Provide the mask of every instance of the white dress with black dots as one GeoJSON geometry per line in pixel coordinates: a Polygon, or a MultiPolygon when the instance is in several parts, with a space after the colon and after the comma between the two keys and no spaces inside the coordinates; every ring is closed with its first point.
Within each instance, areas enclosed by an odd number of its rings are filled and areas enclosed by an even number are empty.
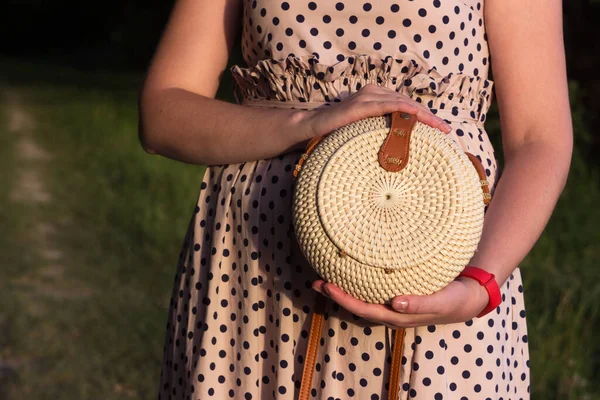
{"type": "MultiPolygon", "coordinates": [[[[168,317],[158,399],[296,399],[300,385],[312,309],[319,294],[311,289],[312,282],[319,278],[302,255],[293,233],[291,210],[294,182],[291,172],[302,152],[296,151],[270,159],[207,167],[180,255],[168,317]]],[[[489,55],[481,0],[290,1],[272,0],[241,0],[243,11],[242,50],[247,67],[234,65],[231,69],[236,85],[236,93],[246,98],[309,102],[339,102],[366,84],[377,83],[406,94],[426,105],[452,125],[452,138],[482,161],[493,193],[499,174],[493,149],[483,125],[494,85],[488,77],[489,55]]],[[[455,324],[423,326],[406,330],[400,377],[400,399],[438,400],[529,399],[529,358],[522,281],[518,267],[501,288],[503,303],[485,317],[455,324]]],[[[393,330],[359,318],[329,300],[312,385],[312,399],[387,399],[393,330]]]]}

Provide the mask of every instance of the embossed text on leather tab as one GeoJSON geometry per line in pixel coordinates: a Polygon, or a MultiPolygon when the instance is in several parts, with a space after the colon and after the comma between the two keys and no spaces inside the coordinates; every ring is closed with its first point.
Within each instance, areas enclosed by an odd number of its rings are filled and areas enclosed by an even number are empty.
{"type": "Polygon", "coordinates": [[[417,120],[416,115],[397,111],[391,114],[391,125],[390,130],[379,152],[378,156],[380,165],[385,169],[391,172],[398,172],[405,168],[408,162],[409,154],[410,137],[413,128],[417,120]]]}

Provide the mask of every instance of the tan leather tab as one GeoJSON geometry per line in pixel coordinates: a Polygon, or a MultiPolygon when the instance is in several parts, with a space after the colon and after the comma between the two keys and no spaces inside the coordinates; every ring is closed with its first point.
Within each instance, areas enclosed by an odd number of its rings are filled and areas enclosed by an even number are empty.
{"type": "Polygon", "coordinates": [[[483,193],[483,200],[486,205],[490,203],[492,197],[490,193],[489,186],[486,175],[485,170],[483,166],[477,157],[471,153],[465,152],[468,157],[474,166],[478,174],[483,193]]]}
{"type": "Polygon", "coordinates": [[[405,328],[400,328],[395,330],[394,341],[392,355],[392,362],[389,374],[389,379],[388,400],[398,400],[399,396],[400,376],[400,368],[403,349],[405,328]]]}
{"type": "Polygon", "coordinates": [[[326,298],[319,294],[317,300],[315,308],[312,314],[311,324],[309,334],[307,349],[305,355],[304,366],[298,400],[309,400],[310,392],[312,384],[312,379],[315,368],[316,361],[318,350],[318,346],[321,334],[324,316],[324,312],[326,303],[326,298]]]}
{"type": "Polygon", "coordinates": [[[311,139],[307,145],[305,151],[301,156],[295,168],[292,173],[294,180],[298,175],[300,170],[305,161],[316,146],[319,143],[324,139],[326,135],[321,135],[323,136],[318,136],[311,139]]]}
{"type": "Polygon", "coordinates": [[[397,111],[391,114],[391,125],[390,130],[379,152],[379,162],[382,167],[388,171],[393,172],[399,172],[408,164],[410,138],[412,130],[417,120],[416,115],[397,111]]]}

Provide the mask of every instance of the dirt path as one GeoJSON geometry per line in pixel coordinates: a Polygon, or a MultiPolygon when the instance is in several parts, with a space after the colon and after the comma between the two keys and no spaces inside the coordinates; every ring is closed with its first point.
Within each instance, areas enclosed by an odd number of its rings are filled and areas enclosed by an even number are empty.
{"type": "MultiPolygon", "coordinates": [[[[53,156],[36,141],[35,131],[39,128],[32,114],[27,109],[19,93],[10,89],[4,91],[4,101],[8,117],[8,135],[15,135],[13,155],[15,166],[15,184],[10,193],[10,201],[25,208],[23,218],[31,220],[32,229],[28,229],[25,240],[31,244],[30,248],[34,251],[36,263],[12,283],[24,285],[37,296],[48,296],[57,299],[89,296],[92,292],[82,284],[65,276],[65,260],[68,259],[56,239],[57,232],[59,228],[55,216],[48,211],[53,201],[52,188],[48,185],[47,172],[51,166],[53,156]]],[[[40,302],[32,301],[27,304],[31,314],[38,315],[44,311],[40,302]]]]}
{"type": "MultiPolygon", "coordinates": [[[[34,350],[36,341],[43,346],[36,333],[13,328],[13,323],[21,324],[28,321],[38,326],[34,321],[46,320],[69,302],[78,301],[94,293],[88,286],[73,276],[74,265],[70,265],[68,252],[61,248],[58,232],[69,227],[59,213],[54,200],[51,175],[54,157],[38,140],[41,129],[32,112],[28,111],[27,99],[17,90],[0,85],[0,102],[5,118],[5,125],[0,127],[0,133],[8,138],[8,158],[5,172],[10,174],[5,208],[11,217],[14,226],[7,226],[8,230],[2,233],[10,236],[9,242],[16,246],[11,255],[20,267],[6,270],[0,281],[0,304],[6,301],[12,306],[7,309],[0,308],[0,399],[7,395],[5,383],[10,384],[26,378],[39,368],[40,354],[34,350]]],[[[18,393],[27,394],[30,389],[29,385],[20,386],[18,393]]]]}
{"type": "MultiPolygon", "coordinates": [[[[20,97],[15,91],[7,90],[5,94],[5,102],[8,115],[8,133],[16,136],[14,154],[17,167],[16,172],[16,184],[12,189],[10,195],[11,202],[33,206],[50,202],[52,197],[45,184],[42,172],[47,163],[51,160],[50,154],[39,145],[35,140],[33,133],[36,128],[36,124],[33,117],[23,107],[20,97]]],[[[35,239],[39,239],[41,252],[51,254],[54,259],[60,258],[60,251],[52,246],[50,238],[43,231],[52,229],[40,229],[35,239]]]]}
{"type": "MultiPolygon", "coordinates": [[[[36,123],[33,117],[24,107],[20,97],[15,91],[7,90],[5,94],[5,102],[8,114],[8,128],[9,134],[16,135],[14,154],[16,167],[16,183],[10,194],[11,201],[17,204],[26,205],[28,209],[44,204],[51,203],[52,195],[45,183],[45,178],[43,172],[51,159],[51,155],[37,143],[33,134],[36,127],[36,123]]],[[[34,230],[29,230],[31,238],[27,238],[35,244],[38,257],[50,264],[44,270],[52,275],[62,275],[64,268],[60,262],[63,257],[63,253],[57,246],[53,239],[56,230],[51,222],[41,220],[34,230]]],[[[28,280],[25,274],[20,280],[28,280]]],[[[28,283],[35,284],[34,280],[28,283]]]]}

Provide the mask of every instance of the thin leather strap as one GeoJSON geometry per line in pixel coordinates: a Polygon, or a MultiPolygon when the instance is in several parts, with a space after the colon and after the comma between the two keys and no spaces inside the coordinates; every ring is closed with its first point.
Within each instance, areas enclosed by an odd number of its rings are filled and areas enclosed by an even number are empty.
{"type": "Polygon", "coordinates": [[[474,166],[477,172],[480,179],[481,187],[482,187],[484,204],[487,205],[491,202],[492,196],[490,193],[489,186],[486,175],[485,170],[482,164],[476,156],[468,152],[464,152],[468,157],[474,166]]]}
{"type": "Polygon", "coordinates": [[[305,355],[303,372],[298,400],[309,400],[313,374],[314,372],[318,349],[319,340],[320,340],[324,316],[324,312],[326,303],[326,298],[321,295],[317,295],[316,305],[312,315],[307,348],[305,355]]]}
{"type": "MultiPolygon", "coordinates": [[[[310,392],[312,385],[312,380],[315,367],[318,350],[319,341],[321,336],[326,301],[325,297],[318,295],[315,308],[312,314],[307,348],[305,356],[303,372],[298,400],[309,400],[310,392]]],[[[395,331],[392,355],[392,362],[389,374],[389,381],[388,400],[398,400],[399,385],[400,379],[400,368],[403,349],[404,335],[405,328],[400,328],[395,331]]]]}
{"type": "Polygon", "coordinates": [[[392,357],[392,362],[389,374],[389,379],[388,400],[398,400],[399,389],[400,379],[400,369],[403,347],[405,328],[395,329],[392,357]]]}

